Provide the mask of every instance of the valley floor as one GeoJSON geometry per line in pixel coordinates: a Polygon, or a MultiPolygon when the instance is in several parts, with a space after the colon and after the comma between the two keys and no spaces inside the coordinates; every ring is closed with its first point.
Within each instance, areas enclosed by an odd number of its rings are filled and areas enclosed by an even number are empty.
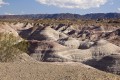
{"type": "Polygon", "coordinates": [[[85,65],[80,63],[75,63],[71,62],[65,63],[56,63],[58,62],[52,63],[35,62],[16,62],[12,63],[0,63],[0,80],[120,80],[120,76],[119,76],[112,74],[101,71],[98,70],[85,65]]]}

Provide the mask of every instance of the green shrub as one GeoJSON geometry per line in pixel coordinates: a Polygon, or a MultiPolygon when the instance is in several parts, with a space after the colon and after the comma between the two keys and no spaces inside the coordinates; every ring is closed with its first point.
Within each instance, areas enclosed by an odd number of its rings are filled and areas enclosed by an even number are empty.
{"type": "Polygon", "coordinates": [[[24,41],[19,42],[19,43],[14,45],[14,47],[15,47],[22,51],[26,53],[30,53],[28,51],[29,43],[28,42],[23,40],[24,41]]]}
{"type": "Polygon", "coordinates": [[[17,38],[13,36],[12,34],[0,34],[0,62],[10,62],[10,61],[13,61],[16,58],[17,55],[19,55],[19,54],[24,53],[18,49],[18,47],[20,48],[20,46],[21,46],[22,49],[27,47],[25,47],[26,45],[24,47],[24,44],[19,44],[19,45],[15,46],[15,44],[17,43],[18,40],[17,40],[17,38]],[[19,45],[21,45],[19,46],[19,45]]]}

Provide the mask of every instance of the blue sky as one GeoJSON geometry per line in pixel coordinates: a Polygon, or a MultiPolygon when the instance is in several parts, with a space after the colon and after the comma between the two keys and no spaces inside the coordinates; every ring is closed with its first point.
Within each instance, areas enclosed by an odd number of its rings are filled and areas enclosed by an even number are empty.
{"type": "Polygon", "coordinates": [[[14,15],[21,14],[41,14],[46,13],[50,14],[57,13],[71,13],[80,14],[97,13],[103,13],[116,12],[120,13],[120,0],[0,0],[0,15],[5,15],[3,14],[11,15],[16,14],[14,15]]]}

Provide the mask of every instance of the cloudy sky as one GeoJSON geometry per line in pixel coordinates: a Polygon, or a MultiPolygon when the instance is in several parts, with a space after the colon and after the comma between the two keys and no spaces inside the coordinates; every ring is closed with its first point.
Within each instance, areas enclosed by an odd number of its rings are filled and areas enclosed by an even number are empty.
{"type": "Polygon", "coordinates": [[[79,14],[96,13],[104,13],[115,12],[120,13],[120,0],[0,0],[0,15],[4,15],[4,14],[8,15],[21,14],[38,14],[42,13],[42,14],[46,13],[50,14],[55,13],[72,13],[79,14]]]}

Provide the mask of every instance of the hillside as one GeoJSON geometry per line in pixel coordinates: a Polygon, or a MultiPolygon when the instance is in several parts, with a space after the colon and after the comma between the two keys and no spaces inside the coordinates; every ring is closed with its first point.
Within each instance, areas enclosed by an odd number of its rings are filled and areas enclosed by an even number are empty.
{"type": "Polygon", "coordinates": [[[12,34],[13,36],[12,37],[6,36],[1,37],[1,35],[0,36],[0,61],[1,59],[0,66],[0,73],[1,71],[0,78],[2,80],[55,80],[106,80],[119,80],[120,78],[120,45],[119,41],[120,37],[120,23],[118,19],[108,19],[99,21],[93,20],[75,20],[75,21],[67,19],[66,20],[44,19],[27,19],[29,20],[24,19],[20,20],[16,19],[8,19],[4,20],[0,20],[0,34],[12,34]],[[13,39],[10,39],[14,36],[17,40],[13,41],[13,39]],[[3,44],[2,41],[3,41],[5,42],[3,44]],[[8,41],[4,41],[5,39],[8,41]],[[22,48],[26,48],[25,50],[22,48]],[[8,58],[10,57],[10,61],[8,58]],[[28,44],[28,46],[25,45],[28,44]],[[115,22],[117,21],[118,23],[115,22]]]}

